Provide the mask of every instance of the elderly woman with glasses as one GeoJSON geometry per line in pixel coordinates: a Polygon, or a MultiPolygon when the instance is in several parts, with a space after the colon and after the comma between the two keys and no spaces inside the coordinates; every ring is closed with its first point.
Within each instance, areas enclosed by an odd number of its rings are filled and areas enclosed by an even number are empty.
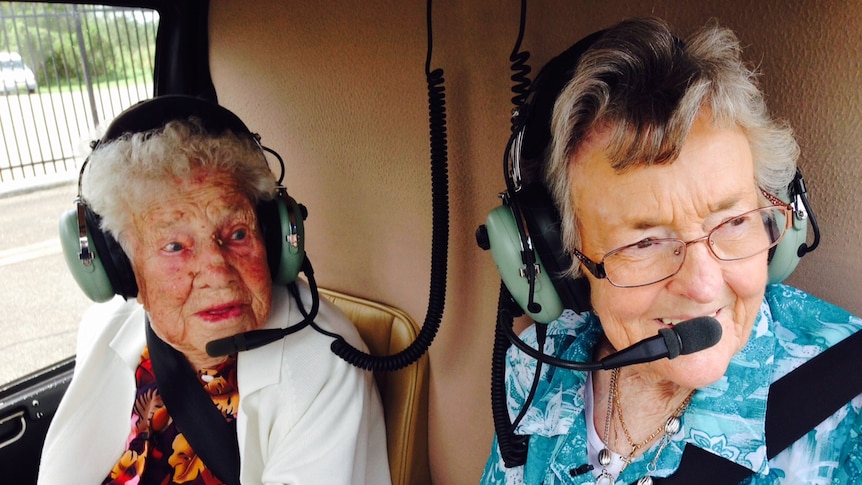
{"type": "MultiPolygon", "coordinates": [[[[665,23],[655,18],[623,21],[591,40],[564,73],[567,81],[555,100],[545,155],[532,165],[533,183],[544,183],[560,213],[563,245],[572,257],[571,277],[585,276],[589,284],[591,312],[566,311],[549,325],[531,325],[520,337],[554,358],[572,361],[597,361],[687,320],[706,317],[715,321],[722,331],[715,344],[695,353],[614,369],[585,372],[543,364],[513,346],[506,355],[506,397],[514,435],[528,438],[524,460],[505,460],[496,437],[482,483],[551,483],[652,484],[681,472],[690,455],[712,455],[724,465],[696,465],[694,474],[674,483],[797,483],[862,483],[860,442],[862,397],[844,399],[832,414],[780,451],[772,449],[768,427],[781,429],[786,422],[767,424],[767,403],[773,383],[859,330],[862,320],[797,289],[767,282],[770,256],[791,227],[794,209],[783,201],[794,178],[799,149],[789,129],[769,117],[762,95],[754,83],[754,74],[740,60],[740,44],[732,32],[710,24],[683,42],[672,35],[665,23]]],[[[805,387],[794,390],[799,396],[811,391],[805,387]]]]}

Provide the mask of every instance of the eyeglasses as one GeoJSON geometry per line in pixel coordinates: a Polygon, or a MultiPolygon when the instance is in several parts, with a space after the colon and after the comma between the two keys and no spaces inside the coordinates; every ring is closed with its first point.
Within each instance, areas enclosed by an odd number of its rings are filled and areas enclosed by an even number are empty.
{"type": "Polygon", "coordinates": [[[745,259],[761,253],[776,246],[791,226],[793,208],[776,197],[764,192],[768,199],[775,205],[753,210],[728,219],[714,228],[705,236],[689,241],[671,238],[655,239],[645,239],[636,243],[615,249],[604,255],[601,262],[594,262],[577,249],[573,249],[574,255],[597,279],[605,278],[614,286],[624,288],[645,286],[662,281],[675,275],[682,268],[688,246],[705,240],[710,252],[720,261],[733,261],[745,259]]]}

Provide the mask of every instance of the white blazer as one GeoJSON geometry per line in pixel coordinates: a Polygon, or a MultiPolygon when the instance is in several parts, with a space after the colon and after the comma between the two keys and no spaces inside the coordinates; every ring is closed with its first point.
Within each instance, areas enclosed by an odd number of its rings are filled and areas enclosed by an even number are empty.
{"type": "MultiPolygon", "coordinates": [[[[307,327],[278,341],[256,349],[239,353],[237,366],[240,401],[237,422],[242,484],[358,484],[378,485],[391,483],[388,464],[384,420],[380,399],[371,373],[349,365],[330,351],[332,339],[307,327]]],[[[136,392],[134,373],[145,345],[144,310],[138,303],[117,298],[109,302],[92,306],[85,315],[79,331],[76,365],[72,381],[50,425],[42,454],[38,484],[43,485],[99,483],[106,478],[124,451],[131,428],[131,411],[136,392]]],[[[339,334],[356,347],[366,349],[352,323],[328,300],[321,298],[319,313],[315,321],[322,328],[339,334]]],[[[302,315],[284,287],[273,287],[272,312],[264,328],[279,328],[302,321],[302,315]]],[[[310,291],[304,282],[298,281],[305,309],[310,309],[310,291]]]]}

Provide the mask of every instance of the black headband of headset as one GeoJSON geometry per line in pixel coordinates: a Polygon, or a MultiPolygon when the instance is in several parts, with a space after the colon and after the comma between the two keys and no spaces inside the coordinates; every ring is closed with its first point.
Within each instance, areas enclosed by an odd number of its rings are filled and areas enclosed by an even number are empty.
{"type": "Polygon", "coordinates": [[[128,133],[143,133],[164,127],[170,121],[187,119],[193,116],[199,118],[204,129],[211,134],[220,134],[226,131],[230,131],[239,135],[251,136],[251,132],[243,122],[231,111],[215,103],[196,97],[184,95],[163,95],[137,103],[123,112],[110,124],[99,143],[105,143],[120,137],[128,133]]]}
{"type": "Polygon", "coordinates": [[[546,148],[551,139],[550,126],[554,105],[560,93],[571,79],[583,54],[604,34],[606,30],[601,30],[585,37],[552,59],[543,66],[532,85],[532,95],[523,120],[524,137],[521,156],[527,159],[535,159],[543,156],[546,148]]]}

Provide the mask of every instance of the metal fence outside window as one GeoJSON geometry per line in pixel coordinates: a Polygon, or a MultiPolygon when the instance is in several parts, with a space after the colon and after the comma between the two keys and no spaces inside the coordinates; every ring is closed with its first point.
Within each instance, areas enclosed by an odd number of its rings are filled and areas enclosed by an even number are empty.
{"type": "Polygon", "coordinates": [[[124,109],[141,100],[152,97],[156,31],[159,19],[158,13],[152,10],[94,5],[0,2],[0,191],[6,186],[43,179],[74,178],[89,150],[90,141],[99,138],[99,131],[124,109]]]}

